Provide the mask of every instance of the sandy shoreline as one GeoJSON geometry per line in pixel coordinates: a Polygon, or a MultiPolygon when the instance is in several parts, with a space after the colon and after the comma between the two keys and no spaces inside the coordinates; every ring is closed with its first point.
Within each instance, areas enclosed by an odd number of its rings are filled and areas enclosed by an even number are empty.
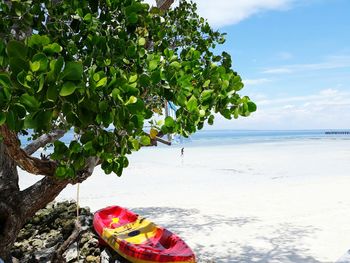
{"type": "MultiPolygon", "coordinates": [[[[90,206],[93,211],[109,205],[119,205],[128,207],[179,234],[195,251],[199,257],[215,259],[215,262],[334,262],[350,248],[350,197],[349,193],[350,179],[350,140],[329,140],[306,140],[283,142],[242,144],[238,145],[185,148],[185,156],[181,159],[179,147],[144,149],[130,157],[130,165],[121,178],[113,175],[105,175],[98,167],[92,177],[80,186],[80,202],[82,206],[90,206]]],[[[58,199],[76,199],[76,187],[67,187],[58,199]]],[[[29,176],[21,172],[21,187],[31,184],[34,176],[29,176]]]]}

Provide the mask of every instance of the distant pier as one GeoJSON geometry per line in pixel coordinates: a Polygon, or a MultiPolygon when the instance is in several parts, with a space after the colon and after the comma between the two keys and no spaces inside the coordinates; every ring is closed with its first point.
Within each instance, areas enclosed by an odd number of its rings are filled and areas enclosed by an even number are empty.
{"type": "Polygon", "coordinates": [[[328,135],[350,135],[350,131],[326,131],[325,134],[328,135]]]}

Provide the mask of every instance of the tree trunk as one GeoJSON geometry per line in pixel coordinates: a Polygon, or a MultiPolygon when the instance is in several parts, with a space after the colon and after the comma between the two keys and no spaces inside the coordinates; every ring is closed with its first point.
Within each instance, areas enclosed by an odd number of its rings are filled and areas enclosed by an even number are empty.
{"type": "Polygon", "coordinates": [[[19,188],[18,183],[18,175],[16,167],[12,159],[10,159],[6,153],[6,149],[3,143],[0,143],[0,257],[6,262],[11,261],[10,251],[23,224],[23,218],[21,214],[21,201],[19,188]]]}
{"type": "Polygon", "coordinates": [[[49,177],[45,177],[30,187],[22,191],[20,191],[18,184],[18,175],[16,166],[13,160],[8,155],[6,147],[3,143],[0,143],[0,258],[7,262],[11,262],[10,251],[16,239],[19,232],[27,220],[35,214],[40,209],[46,206],[50,202],[54,200],[57,196],[66,186],[68,182],[49,177]]]}

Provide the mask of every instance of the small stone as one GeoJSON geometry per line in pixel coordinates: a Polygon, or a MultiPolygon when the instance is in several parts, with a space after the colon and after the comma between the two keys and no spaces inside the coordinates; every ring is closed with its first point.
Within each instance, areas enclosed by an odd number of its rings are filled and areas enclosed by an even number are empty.
{"type": "Polygon", "coordinates": [[[39,251],[35,251],[35,257],[38,261],[39,262],[49,262],[53,253],[55,250],[55,248],[53,247],[49,248],[41,249],[39,251]]]}
{"type": "Polygon", "coordinates": [[[87,244],[88,243],[84,244],[85,245],[81,248],[80,253],[82,256],[88,256],[89,254],[89,246],[88,248],[87,244]]]}
{"type": "Polygon", "coordinates": [[[89,238],[87,236],[83,236],[80,240],[80,244],[84,244],[88,242],[89,238]]]}
{"type": "Polygon", "coordinates": [[[90,238],[89,242],[88,240],[88,245],[91,247],[97,248],[99,245],[99,244],[98,240],[91,237],[90,238]]]}
{"type": "Polygon", "coordinates": [[[40,217],[38,216],[34,216],[32,219],[33,224],[38,224],[40,221],[40,217]]]}
{"type": "Polygon", "coordinates": [[[76,246],[71,246],[65,253],[65,258],[67,262],[76,262],[77,260],[77,250],[76,246]]]}
{"type": "Polygon", "coordinates": [[[22,258],[23,256],[23,251],[22,253],[21,249],[16,249],[12,250],[12,254],[11,252],[12,256],[14,256],[16,258],[22,258]]]}
{"type": "Polygon", "coordinates": [[[98,256],[90,256],[92,255],[86,257],[86,262],[88,262],[95,263],[93,262],[99,263],[100,261],[100,257],[98,256]]]}
{"type": "Polygon", "coordinates": [[[41,240],[36,239],[32,241],[31,244],[33,247],[40,248],[43,246],[43,241],[41,240]]]}

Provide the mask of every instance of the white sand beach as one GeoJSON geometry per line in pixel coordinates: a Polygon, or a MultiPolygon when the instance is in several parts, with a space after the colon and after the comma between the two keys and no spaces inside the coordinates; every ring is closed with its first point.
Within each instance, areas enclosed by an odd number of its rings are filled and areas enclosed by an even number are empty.
{"type": "MultiPolygon", "coordinates": [[[[184,157],[180,157],[180,147],[163,147],[143,149],[130,157],[130,165],[119,179],[116,175],[105,175],[99,167],[90,179],[80,185],[80,205],[90,206],[93,211],[109,205],[118,205],[127,207],[180,235],[193,249],[200,259],[211,259],[215,262],[284,262],[334,262],[350,248],[350,140],[322,139],[320,140],[301,140],[216,146],[185,147],[184,157]]],[[[57,200],[76,198],[76,185],[64,190],[57,200]]],[[[37,177],[21,172],[21,188],[27,187],[37,177]]]]}

